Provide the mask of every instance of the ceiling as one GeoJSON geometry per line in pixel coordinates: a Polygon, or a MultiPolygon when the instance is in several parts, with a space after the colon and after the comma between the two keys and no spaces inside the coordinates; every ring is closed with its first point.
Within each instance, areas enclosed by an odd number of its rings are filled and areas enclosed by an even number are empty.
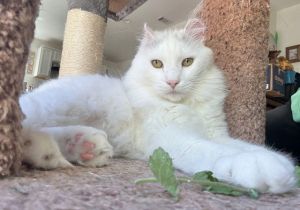
{"type": "MultiPolygon", "coordinates": [[[[105,34],[104,55],[106,59],[116,62],[120,62],[128,60],[132,58],[136,50],[137,43],[137,39],[141,32],[144,23],[147,22],[149,26],[155,29],[162,29],[171,25],[175,25],[185,21],[191,12],[201,0],[149,0],[124,19],[118,22],[110,19],[109,18],[105,34]],[[161,23],[157,18],[164,17],[170,21],[169,24],[161,23]]],[[[42,3],[39,16],[36,21],[36,26],[35,37],[39,39],[53,41],[61,41],[63,38],[64,29],[67,13],[67,4],[65,0],[42,0],[42,3]]],[[[300,3],[300,0],[270,0],[272,9],[278,10],[286,8],[300,3]]]]}
{"type": "MultiPolygon", "coordinates": [[[[162,29],[171,25],[175,25],[184,21],[200,1],[200,0],[149,0],[134,11],[124,19],[118,22],[108,19],[108,22],[105,34],[104,42],[104,55],[106,59],[116,62],[122,62],[131,59],[135,53],[138,42],[136,41],[142,30],[144,22],[147,22],[149,26],[155,29],[162,29]],[[157,18],[164,17],[170,21],[169,24],[161,23],[157,18]]],[[[63,38],[64,27],[67,14],[67,4],[65,0],[41,0],[42,3],[39,16],[36,21],[36,26],[35,37],[39,39],[53,41],[61,41],[63,38]]]]}

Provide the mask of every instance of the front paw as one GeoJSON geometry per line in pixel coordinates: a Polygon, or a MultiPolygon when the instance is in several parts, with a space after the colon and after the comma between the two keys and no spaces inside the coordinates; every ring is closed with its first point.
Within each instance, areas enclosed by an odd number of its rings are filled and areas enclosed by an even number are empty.
{"type": "Polygon", "coordinates": [[[228,156],[220,158],[216,163],[213,169],[216,176],[220,179],[249,188],[253,188],[259,190],[260,192],[283,193],[289,191],[295,187],[296,182],[296,178],[294,173],[295,167],[292,162],[288,158],[280,154],[264,149],[255,151],[240,153],[236,155],[228,156]]]}

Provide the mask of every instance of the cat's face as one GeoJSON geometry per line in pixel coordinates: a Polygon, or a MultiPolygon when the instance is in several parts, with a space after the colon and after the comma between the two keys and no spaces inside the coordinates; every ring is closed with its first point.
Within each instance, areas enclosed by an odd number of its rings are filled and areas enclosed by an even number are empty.
{"type": "Polygon", "coordinates": [[[185,29],[179,30],[172,30],[160,32],[154,32],[145,25],[144,36],[137,54],[133,62],[133,66],[138,67],[139,75],[137,78],[145,88],[153,94],[165,99],[175,102],[183,101],[195,88],[201,81],[201,75],[212,63],[212,54],[211,50],[203,45],[202,43],[204,28],[202,24],[194,20],[186,25],[185,29]]]}

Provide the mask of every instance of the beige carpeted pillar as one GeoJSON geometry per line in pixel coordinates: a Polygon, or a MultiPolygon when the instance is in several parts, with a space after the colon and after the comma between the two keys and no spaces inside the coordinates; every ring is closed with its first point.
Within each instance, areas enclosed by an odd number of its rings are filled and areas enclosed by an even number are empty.
{"type": "Polygon", "coordinates": [[[59,77],[63,76],[85,74],[93,74],[101,71],[103,50],[104,34],[106,25],[108,5],[108,0],[67,0],[69,9],[66,22],[64,35],[62,56],[59,77]]]}
{"type": "Polygon", "coordinates": [[[206,35],[206,44],[214,50],[217,65],[225,72],[229,85],[230,93],[227,99],[225,108],[230,132],[233,137],[237,137],[258,143],[263,143],[265,136],[265,69],[268,59],[268,38],[269,16],[269,0],[212,0],[203,0],[201,10],[198,14],[202,19],[207,28],[206,35]]]}
{"type": "Polygon", "coordinates": [[[18,98],[22,89],[23,80],[30,44],[33,38],[34,32],[34,22],[37,15],[39,4],[39,0],[10,0],[8,1],[0,1],[0,176],[10,175],[17,172],[21,164],[20,136],[22,115],[18,102],[18,98]]]}

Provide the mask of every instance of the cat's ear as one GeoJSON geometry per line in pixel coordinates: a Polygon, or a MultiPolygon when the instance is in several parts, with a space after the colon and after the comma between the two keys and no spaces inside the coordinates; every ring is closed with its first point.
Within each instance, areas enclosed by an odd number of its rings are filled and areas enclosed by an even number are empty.
{"type": "Polygon", "coordinates": [[[151,41],[154,39],[154,33],[152,29],[146,24],[148,23],[145,23],[144,26],[143,36],[143,40],[148,41],[146,42],[151,41]]]}
{"type": "Polygon", "coordinates": [[[196,18],[192,18],[194,19],[189,19],[184,29],[185,33],[189,36],[197,40],[203,41],[204,39],[204,33],[206,29],[205,25],[203,23],[200,19],[196,18]]]}

